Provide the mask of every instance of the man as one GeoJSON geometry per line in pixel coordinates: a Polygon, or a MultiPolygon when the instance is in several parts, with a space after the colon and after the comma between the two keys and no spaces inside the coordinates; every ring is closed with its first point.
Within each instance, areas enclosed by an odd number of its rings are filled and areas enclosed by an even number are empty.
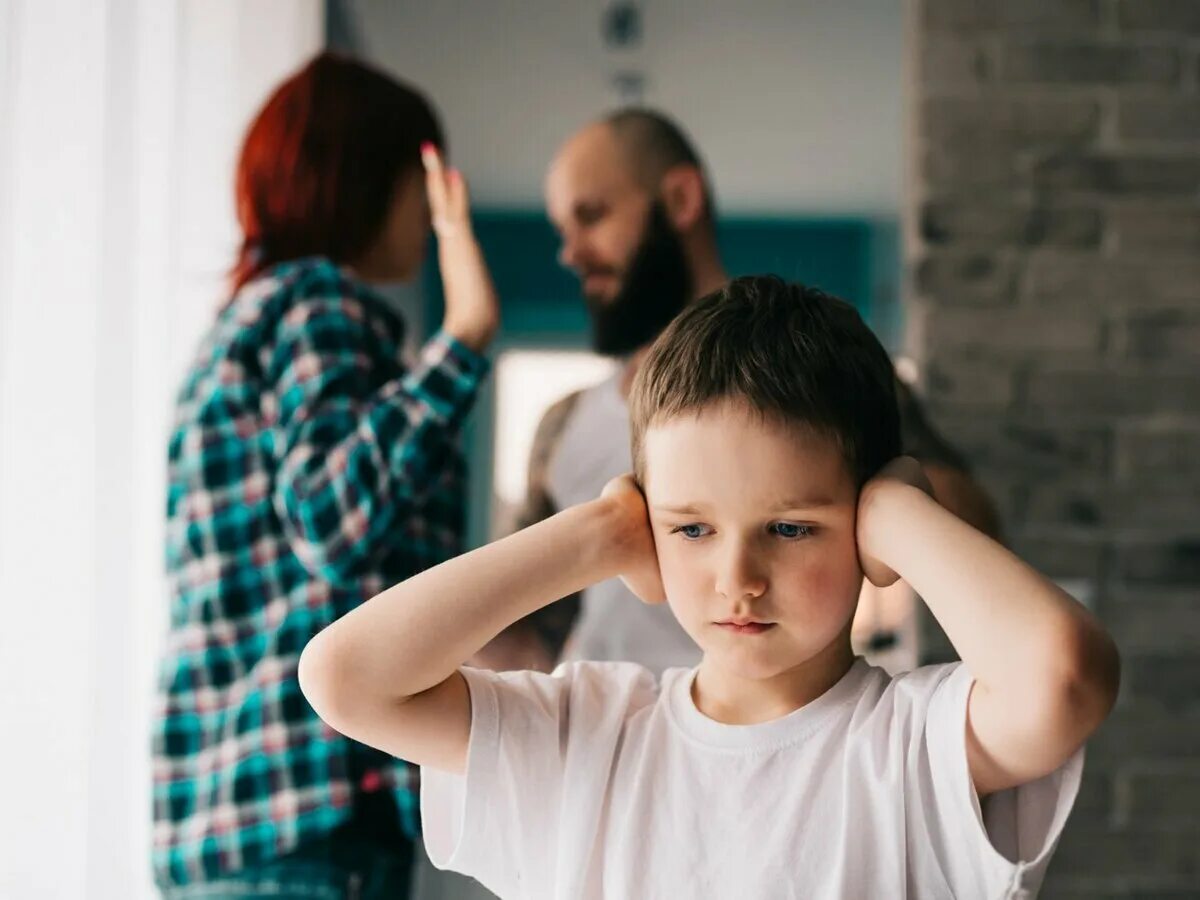
{"type": "MultiPolygon", "coordinates": [[[[568,396],[549,409],[537,429],[530,460],[528,494],[517,526],[525,527],[565,507],[595,498],[608,480],[631,469],[626,401],[634,375],[649,345],[687,303],[722,286],[729,279],[719,256],[711,189],[700,158],[682,131],[662,114],[631,107],[584,127],[567,141],[553,160],[545,184],[548,214],[562,240],[560,262],[578,274],[591,317],[594,350],[622,361],[616,376],[594,387],[568,396]]],[[[635,661],[655,670],[696,664],[700,653],[665,606],[642,605],[616,578],[548,607],[501,635],[476,661],[498,667],[550,667],[560,655],[578,659],[635,661]]],[[[990,501],[967,474],[960,456],[929,427],[913,395],[898,381],[905,452],[920,459],[941,503],[979,529],[994,535],[998,529],[990,501]]]]}

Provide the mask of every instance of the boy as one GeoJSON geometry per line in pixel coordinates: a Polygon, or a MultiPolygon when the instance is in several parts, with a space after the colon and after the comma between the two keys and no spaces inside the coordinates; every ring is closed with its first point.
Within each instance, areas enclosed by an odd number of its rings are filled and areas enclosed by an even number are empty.
{"type": "Polygon", "coordinates": [[[652,347],[634,385],[630,402],[636,476],[614,480],[598,498],[401,583],[345,616],[311,642],[300,661],[300,684],[318,712],[333,728],[423,767],[422,810],[427,848],[435,864],[474,876],[502,897],[1025,897],[1035,892],[1079,786],[1083,743],[1107,715],[1117,692],[1118,662],[1113,642],[1094,618],[1045,578],[933,502],[917,463],[898,454],[897,414],[890,360],[850,305],[801,286],[758,276],[738,279],[686,309],[652,347]],[[705,653],[698,668],[654,675],[629,663],[567,663],[553,674],[484,672],[459,666],[505,626],[562,596],[619,573],[646,602],[665,602],[705,653]],[[903,577],[927,602],[962,656],[963,663],[923,668],[893,679],[851,655],[849,629],[863,575],[879,586],[903,577]]]}

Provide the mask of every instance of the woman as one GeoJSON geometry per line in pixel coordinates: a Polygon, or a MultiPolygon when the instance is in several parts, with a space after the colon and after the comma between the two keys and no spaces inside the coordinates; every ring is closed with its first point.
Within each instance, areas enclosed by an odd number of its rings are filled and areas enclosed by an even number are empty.
{"type": "Polygon", "coordinates": [[[440,164],[441,133],[433,110],[419,93],[359,63],[325,53],[277,89],[248,131],[236,173],[237,212],[244,237],[230,295],[184,381],[169,451],[167,564],[172,587],[171,625],[155,714],[155,876],[167,897],[405,897],[417,820],[416,770],[326,729],[302,698],[295,673],[300,651],[319,630],[385,586],[458,553],[463,521],[463,469],[455,438],[487,367],[481,355],[499,322],[495,294],[470,226],[466,188],[459,173],[440,164]],[[423,257],[432,218],[447,302],[444,323],[410,368],[400,361],[404,325],[371,286],[413,277],[423,257]]]}

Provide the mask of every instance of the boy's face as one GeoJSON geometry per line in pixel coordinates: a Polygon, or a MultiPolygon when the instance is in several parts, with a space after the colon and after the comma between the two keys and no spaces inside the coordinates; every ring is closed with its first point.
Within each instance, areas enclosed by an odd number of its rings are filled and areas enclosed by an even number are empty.
{"type": "Polygon", "coordinates": [[[726,402],[649,427],[643,437],[644,487],[664,588],[675,616],[711,662],[742,678],[764,679],[778,676],[816,657],[836,640],[844,640],[862,584],[856,541],[857,490],[846,463],[833,440],[762,419],[739,402],[726,402]]]}

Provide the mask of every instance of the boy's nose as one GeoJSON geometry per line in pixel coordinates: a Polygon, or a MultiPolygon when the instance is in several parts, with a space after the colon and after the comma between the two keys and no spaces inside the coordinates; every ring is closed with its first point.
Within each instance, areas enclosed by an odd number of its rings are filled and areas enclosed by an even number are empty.
{"type": "Polygon", "coordinates": [[[726,600],[737,601],[746,598],[757,598],[766,591],[767,580],[761,568],[750,553],[744,547],[733,547],[725,559],[717,578],[716,589],[726,600]]]}

